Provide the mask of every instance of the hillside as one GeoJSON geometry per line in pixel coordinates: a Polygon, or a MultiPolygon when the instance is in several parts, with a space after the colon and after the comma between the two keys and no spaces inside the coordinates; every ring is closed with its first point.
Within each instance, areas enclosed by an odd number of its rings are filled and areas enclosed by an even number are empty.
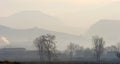
{"type": "Polygon", "coordinates": [[[107,41],[108,45],[111,44],[115,44],[119,42],[120,42],[120,35],[119,37],[120,29],[120,20],[100,20],[100,21],[96,23],[92,26],[90,28],[86,33],[86,37],[91,37],[97,35],[102,37],[107,41]]]}
{"type": "Polygon", "coordinates": [[[41,35],[47,34],[51,34],[56,36],[57,45],[59,49],[63,49],[66,48],[66,45],[71,42],[73,42],[79,44],[80,40],[80,36],[77,36],[73,35],[60,32],[58,32],[42,29],[38,28],[24,29],[17,29],[9,28],[4,26],[0,26],[0,35],[4,36],[9,39],[9,40],[11,43],[12,44],[5,46],[8,47],[23,47],[29,49],[33,49],[34,46],[33,41],[35,38],[41,35]]]}

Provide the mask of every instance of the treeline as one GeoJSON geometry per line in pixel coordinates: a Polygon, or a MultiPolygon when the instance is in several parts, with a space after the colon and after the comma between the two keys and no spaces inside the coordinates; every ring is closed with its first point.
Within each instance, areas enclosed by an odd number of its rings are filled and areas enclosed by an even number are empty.
{"type": "Polygon", "coordinates": [[[100,62],[104,60],[104,59],[106,60],[108,60],[104,57],[108,55],[108,59],[112,58],[110,59],[113,60],[114,61],[115,60],[117,61],[119,60],[114,59],[114,60],[112,59],[114,58],[112,57],[120,58],[120,47],[116,45],[117,46],[113,45],[108,47],[105,47],[105,43],[106,43],[103,37],[95,36],[93,36],[93,41],[92,39],[93,45],[93,47],[91,48],[84,48],[84,47],[77,44],[71,43],[67,45],[69,46],[67,46],[65,51],[63,52],[59,52],[61,51],[56,50],[56,37],[55,35],[47,34],[46,35],[42,35],[38,37],[34,40],[34,43],[39,52],[40,61],[93,61],[97,62],[95,61],[100,62]],[[111,57],[109,58],[109,56],[111,53],[111,57]]]}

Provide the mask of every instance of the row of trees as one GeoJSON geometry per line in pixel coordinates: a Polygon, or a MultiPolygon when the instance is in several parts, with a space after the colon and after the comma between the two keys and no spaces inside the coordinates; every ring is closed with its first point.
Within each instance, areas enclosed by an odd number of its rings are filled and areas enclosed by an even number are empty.
{"type": "MultiPolygon", "coordinates": [[[[56,51],[56,43],[55,38],[57,38],[53,35],[47,34],[48,35],[43,35],[35,39],[34,42],[35,45],[39,51],[40,61],[44,61],[46,58],[48,61],[52,61],[53,57],[56,57],[56,53],[55,55],[56,51]]],[[[102,37],[94,36],[93,39],[93,44],[94,56],[95,56],[97,61],[99,61],[102,54],[103,54],[105,47],[105,42],[103,38],[102,37]]],[[[70,58],[72,59],[76,51],[82,49],[82,47],[80,47],[80,46],[73,43],[71,43],[67,46],[67,50],[66,50],[69,54],[70,58]]],[[[115,48],[114,52],[117,53],[117,56],[120,57],[119,51],[119,47],[114,46],[114,50],[115,48]]]]}

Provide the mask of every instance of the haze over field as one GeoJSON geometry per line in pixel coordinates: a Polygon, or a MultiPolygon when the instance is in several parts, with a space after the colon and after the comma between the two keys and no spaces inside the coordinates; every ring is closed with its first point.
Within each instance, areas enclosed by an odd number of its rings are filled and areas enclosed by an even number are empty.
{"type": "MultiPolygon", "coordinates": [[[[119,42],[120,42],[119,38],[120,38],[119,34],[120,32],[120,28],[119,30],[120,24],[120,20],[101,20],[95,24],[91,27],[90,28],[90,29],[85,32],[84,35],[76,36],[78,35],[73,35],[66,33],[54,31],[48,30],[41,28],[37,28],[21,29],[16,29],[4,26],[1,25],[0,28],[0,36],[1,34],[0,38],[1,36],[0,43],[1,41],[0,45],[1,43],[0,47],[7,47],[7,48],[11,47],[9,48],[14,47],[21,47],[29,49],[34,49],[34,47],[33,40],[37,37],[41,35],[48,34],[52,34],[56,36],[57,45],[57,49],[62,50],[64,50],[69,43],[72,42],[75,44],[77,44],[81,46],[83,46],[87,48],[88,47],[92,47],[92,36],[93,36],[97,35],[102,37],[104,38],[106,42],[106,46],[115,45],[119,42]]],[[[3,19],[1,20],[3,21],[7,21],[8,19],[9,18],[5,18],[3,19]]],[[[15,21],[15,19],[12,19],[10,17],[9,20],[15,21]]],[[[19,18],[16,19],[18,19],[24,17],[22,16],[23,17],[19,17],[19,14],[18,16],[19,18]]],[[[23,19],[22,19],[23,21],[25,20],[23,19]]],[[[23,15],[25,16],[27,15],[23,15]]]]}
{"type": "MultiPolygon", "coordinates": [[[[66,45],[71,42],[87,47],[91,47],[92,43],[91,42],[91,37],[95,35],[101,36],[101,37],[105,38],[105,39],[107,43],[105,44],[109,45],[118,43],[120,41],[119,39],[120,37],[118,36],[120,32],[119,28],[120,26],[120,2],[119,0],[75,0],[31,0],[0,0],[0,38],[1,36],[0,43],[1,41],[8,45],[6,47],[12,47],[17,46],[24,47],[28,49],[33,48],[30,46],[33,46],[33,40],[40,35],[49,33],[55,35],[56,35],[58,43],[57,44],[58,48],[61,49],[65,49],[66,45]],[[27,45],[25,45],[27,43],[31,43],[27,45]]],[[[0,44],[2,44],[1,47],[4,47],[3,43],[0,44]]]]}

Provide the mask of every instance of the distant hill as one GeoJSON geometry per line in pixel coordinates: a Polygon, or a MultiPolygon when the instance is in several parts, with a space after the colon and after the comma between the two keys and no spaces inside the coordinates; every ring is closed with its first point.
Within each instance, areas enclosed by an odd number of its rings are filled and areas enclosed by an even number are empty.
{"type": "Polygon", "coordinates": [[[4,47],[23,47],[28,49],[32,49],[34,46],[33,41],[35,38],[40,36],[41,35],[47,34],[51,34],[56,36],[57,45],[59,49],[64,49],[68,43],[73,42],[79,44],[83,44],[79,42],[82,41],[80,39],[82,38],[79,36],[77,36],[65,33],[52,31],[38,28],[24,29],[15,29],[7,27],[1,25],[0,28],[0,35],[4,36],[8,38],[10,40],[11,44],[4,47]]]}
{"type": "Polygon", "coordinates": [[[52,34],[56,36],[57,45],[59,49],[65,49],[67,44],[71,42],[78,44],[81,46],[83,46],[90,47],[88,46],[92,45],[92,36],[97,35],[103,37],[107,43],[107,45],[111,44],[115,44],[119,42],[120,42],[120,37],[119,35],[120,31],[119,26],[120,28],[120,21],[118,20],[101,20],[96,23],[92,26],[90,28],[85,34],[86,35],[75,36],[77,35],[73,35],[66,33],[61,32],[64,31],[71,33],[74,32],[79,32],[79,28],[75,28],[66,26],[63,25],[59,19],[52,16],[50,16],[46,14],[39,11],[25,11],[23,12],[17,13],[13,15],[6,17],[4,17],[0,18],[0,23],[3,25],[0,25],[0,36],[4,36],[8,38],[10,40],[11,44],[6,46],[5,43],[4,45],[0,39],[0,47],[23,47],[29,49],[33,49],[34,47],[33,40],[37,37],[44,34],[52,34]],[[25,27],[31,26],[31,28],[27,29],[19,29],[11,28],[11,26],[14,24],[15,27],[21,26],[23,28],[27,28],[25,27]],[[40,28],[35,27],[34,29],[33,26],[39,26],[40,28]],[[10,27],[4,26],[6,25],[10,26],[10,27]],[[62,29],[63,28],[65,29],[62,29]],[[59,32],[56,32],[57,31],[59,32]]]}
{"type": "Polygon", "coordinates": [[[71,34],[78,33],[82,33],[82,29],[80,28],[78,28],[70,26],[66,26],[64,23],[64,21],[63,21],[58,18],[45,13],[40,11],[21,11],[23,12],[19,12],[6,17],[0,17],[0,24],[6,26],[18,28],[22,29],[25,28],[23,29],[28,28],[30,28],[37,27],[50,30],[54,31],[63,32],[69,32],[71,34]],[[70,30],[73,29],[73,31],[70,30]]]}
{"type": "Polygon", "coordinates": [[[14,25],[24,27],[29,26],[38,26],[38,25],[42,27],[53,27],[59,25],[61,25],[62,24],[59,19],[52,16],[46,14],[40,11],[22,11],[24,12],[20,12],[7,17],[4,17],[0,18],[0,22],[3,24],[9,24],[7,25],[12,24],[16,24],[14,25]]]}
{"type": "MultiPolygon", "coordinates": [[[[23,47],[29,49],[33,49],[34,47],[33,40],[37,37],[41,35],[48,34],[52,34],[56,36],[56,38],[58,49],[64,49],[67,47],[65,46],[69,44],[68,43],[72,42],[81,45],[79,46],[91,47],[92,45],[92,36],[98,35],[99,36],[104,38],[106,42],[106,45],[117,44],[119,41],[120,43],[120,37],[119,35],[120,31],[119,26],[120,28],[120,21],[118,20],[100,20],[100,21],[96,23],[92,26],[90,28],[85,34],[86,35],[78,36],[69,34],[60,32],[53,31],[39,28],[22,29],[14,29],[9,27],[3,26],[1,24],[0,29],[0,35],[2,35],[6,37],[10,40],[11,44],[4,47],[12,48],[10,47],[23,47]]],[[[2,43],[0,43],[0,44],[4,44],[2,43]]]]}
{"type": "MultiPolygon", "coordinates": [[[[7,17],[1,17],[0,19],[0,23],[3,25],[0,25],[0,36],[4,36],[8,38],[10,40],[11,44],[6,46],[2,43],[0,43],[1,44],[0,47],[23,47],[29,49],[33,49],[34,46],[33,41],[35,38],[41,35],[46,34],[51,34],[55,35],[57,39],[56,41],[58,41],[57,45],[59,49],[63,49],[66,48],[66,45],[71,42],[76,42],[74,43],[80,44],[80,38],[82,38],[78,36],[65,33],[62,33],[65,31],[70,32],[70,31],[72,28],[74,32],[78,31],[78,29],[66,26],[64,26],[58,18],[48,15],[40,11],[22,11],[24,12],[20,12],[7,17]],[[16,27],[16,30],[15,28],[9,28],[11,27],[16,27]],[[19,29],[17,27],[21,28],[25,28],[23,29],[19,29]],[[11,25],[15,24],[14,25],[14,26],[11,25]],[[32,27],[35,26],[35,28],[32,27]],[[36,28],[39,27],[41,28],[36,28]],[[7,27],[8,26],[10,27],[7,27]],[[62,29],[63,28],[65,29],[62,29]],[[57,31],[59,32],[56,32],[57,31]]],[[[2,42],[1,40],[0,42],[2,42]]]]}
{"type": "Polygon", "coordinates": [[[97,35],[104,38],[107,42],[108,46],[110,44],[115,44],[119,42],[120,42],[120,34],[119,36],[120,32],[120,20],[100,20],[100,21],[96,23],[92,26],[90,28],[86,33],[86,37],[90,37],[89,38],[95,35],[97,35]]]}

